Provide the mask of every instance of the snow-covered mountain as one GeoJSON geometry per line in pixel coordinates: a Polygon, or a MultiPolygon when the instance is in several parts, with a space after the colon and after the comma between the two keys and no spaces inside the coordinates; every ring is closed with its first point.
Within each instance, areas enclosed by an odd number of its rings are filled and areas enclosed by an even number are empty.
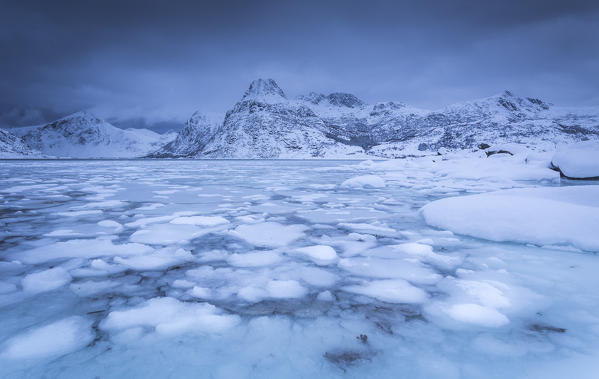
{"type": "Polygon", "coordinates": [[[175,135],[163,135],[144,129],[120,129],[88,112],[78,112],[43,126],[24,128],[22,138],[26,144],[48,156],[78,158],[127,158],[144,156],[169,142],[175,135]]]}
{"type": "Polygon", "coordinates": [[[599,111],[589,115],[559,110],[539,99],[519,97],[508,91],[496,96],[450,106],[434,111],[419,109],[397,102],[367,104],[352,94],[342,93],[321,94],[313,92],[290,100],[273,79],[259,79],[252,82],[240,101],[227,113],[221,126],[202,127],[195,133],[189,127],[164,151],[159,151],[154,155],[217,158],[269,158],[354,157],[372,156],[391,157],[435,151],[441,148],[454,149],[472,149],[484,143],[494,145],[510,143],[536,144],[553,144],[599,138],[599,111]],[[198,134],[202,140],[198,144],[198,134]]]}
{"type": "Polygon", "coordinates": [[[226,115],[222,126],[202,150],[198,152],[198,156],[217,158],[299,158],[349,156],[362,150],[327,137],[325,122],[309,107],[301,101],[288,100],[284,93],[273,79],[258,79],[253,82],[240,101],[226,115]]]}
{"type": "Polygon", "coordinates": [[[19,137],[3,129],[0,129],[0,158],[36,158],[41,157],[41,152],[33,150],[19,137]]]}
{"type": "Polygon", "coordinates": [[[194,117],[188,121],[185,129],[180,132],[176,140],[150,155],[154,157],[240,158],[276,158],[351,157],[357,153],[363,155],[362,148],[332,139],[327,136],[327,127],[322,119],[303,101],[290,100],[273,79],[259,79],[252,82],[240,101],[227,113],[221,125],[214,125],[205,121],[193,122],[194,117]]]}
{"type": "MultiPolygon", "coordinates": [[[[585,112],[563,110],[536,98],[520,97],[508,91],[495,96],[454,105],[432,111],[415,108],[400,102],[386,102],[367,104],[352,94],[335,92],[327,95],[313,92],[291,100],[273,79],[258,79],[253,81],[240,100],[226,114],[222,123],[211,122],[200,112],[195,112],[178,134],[161,135],[146,129],[120,129],[86,112],[79,112],[46,125],[13,129],[14,133],[22,137],[21,143],[48,156],[83,158],[174,157],[211,158],[340,158],[393,157],[436,152],[440,149],[473,149],[482,144],[497,145],[512,143],[553,147],[557,144],[599,138],[599,111],[585,112]]],[[[3,137],[13,149],[19,149],[18,143],[3,137]]]]}
{"type": "Polygon", "coordinates": [[[219,127],[217,123],[211,122],[201,113],[197,110],[185,124],[185,126],[177,135],[175,139],[148,156],[156,158],[167,157],[192,157],[196,155],[198,151],[202,151],[208,142],[213,138],[219,127]]]}

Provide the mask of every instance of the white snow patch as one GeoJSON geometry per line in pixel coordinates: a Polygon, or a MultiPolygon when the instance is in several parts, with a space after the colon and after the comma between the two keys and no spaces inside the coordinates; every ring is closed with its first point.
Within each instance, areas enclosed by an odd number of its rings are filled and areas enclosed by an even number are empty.
{"type": "Polygon", "coordinates": [[[358,176],[345,180],[341,185],[341,187],[348,188],[384,188],[386,185],[385,180],[379,176],[375,175],[361,175],[363,176],[358,176]]]}
{"type": "Polygon", "coordinates": [[[294,280],[272,280],[267,283],[266,289],[268,293],[269,297],[281,299],[284,298],[300,298],[306,295],[307,290],[296,281],[294,280]]]}
{"type": "Polygon", "coordinates": [[[26,275],[22,280],[23,291],[30,293],[37,293],[50,291],[63,286],[71,281],[71,276],[64,268],[58,267],[26,275]]]}
{"type": "Polygon", "coordinates": [[[36,359],[56,356],[71,353],[84,347],[93,340],[94,337],[91,331],[91,321],[85,319],[77,316],[72,316],[44,326],[33,329],[10,339],[5,343],[5,347],[0,357],[7,359],[36,359]]]}
{"type": "Polygon", "coordinates": [[[232,327],[239,323],[239,317],[235,315],[224,314],[219,308],[207,303],[186,303],[170,297],[149,299],[139,307],[120,311],[112,311],[100,326],[104,329],[113,330],[121,330],[140,326],[153,327],[158,334],[169,335],[191,332],[213,333],[223,331],[232,327]]]}
{"type": "Polygon", "coordinates": [[[423,290],[413,286],[404,280],[398,279],[392,280],[378,280],[369,282],[363,285],[356,285],[346,286],[341,289],[349,292],[369,296],[385,302],[394,303],[424,303],[428,298],[427,293],[423,290]]]}
{"type": "Polygon", "coordinates": [[[495,309],[471,303],[467,303],[465,304],[455,304],[449,307],[446,311],[449,316],[458,321],[485,327],[499,327],[509,323],[509,319],[504,315],[495,309]]]}
{"type": "Polygon", "coordinates": [[[123,226],[119,223],[115,221],[111,220],[103,220],[98,222],[98,225],[102,227],[109,228],[113,228],[115,232],[119,232],[123,230],[123,226]]]}
{"type": "Polygon", "coordinates": [[[338,259],[336,251],[332,247],[324,245],[316,245],[296,249],[296,251],[312,260],[315,263],[319,265],[328,265],[335,262],[338,259]]]}
{"type": "Polygon", "coordinates": [[[587,186],[551,187],[504,190],[485,194],[447,198],[432,202],[422,208],[422,214],[429,225],[450,230],[453,232],[496,241],[509,241],[542,245],[550,245],[567,244],[584,250],[599,251],[599,186],[590,185],[587,186]]]}
{"type": "Polygon", "coordinates": [[[51,261],[56,259],[75,258],[92,258],[104,256],[129,256],[149,253],[154,250],[147,245],[132,243],[117,245],[106,239],[77,239],[63,242],[59,242],[25,251],[19,254],[15,254],[15,258],[23,262],[33,264],[41,263],[51,261]]]}
{"type": "Polygon", "coordinates": [[[586,178],[599,178],[599,141],[585,141],[560,147],[552,159],[552,165],[560,169],[563,174],[568,177],[581,179],[586,178]]]}
{"type": "Polygon", "coordinates": [[[244,240],[249,243],[256,246],[273,247],[282,247],[304,236],[304,231],[308,228],[303,225],[284,225],[274,222],[264,222],[255,224],[241,225],[230,232],[233,235],[244,240]]]}

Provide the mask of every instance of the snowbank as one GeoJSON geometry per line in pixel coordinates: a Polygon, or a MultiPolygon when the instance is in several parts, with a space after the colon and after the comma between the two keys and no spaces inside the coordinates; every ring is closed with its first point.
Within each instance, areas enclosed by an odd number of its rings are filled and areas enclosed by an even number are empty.
{"type": "Polygon", "coordinates": [[[570,245],[584,250],[599,251],[599,190],[599,186],[577,186],[575,187],[550,187],[506,190],[470,196],[445,198],[428,204],[422,208],[422,214],[429,225],[449,230],[453,232],[496,241],[507,241],[545,245],[570,245]]]}
{"type": "Polygon", "coordinates": [[[551,162],[552,166],[558,169],[565,176],[569,178],[582,179],[599,178],[599,141],[586,141],[583,142],[567,145],[558,149],[551,162]]]}

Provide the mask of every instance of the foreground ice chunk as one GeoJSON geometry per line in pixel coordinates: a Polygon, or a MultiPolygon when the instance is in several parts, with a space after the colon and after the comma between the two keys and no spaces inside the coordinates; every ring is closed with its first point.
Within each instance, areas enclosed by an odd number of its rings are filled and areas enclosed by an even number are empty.
{"type": "Polygon", "coordinates": [[[378,280],[366,283],[365,285],[354,285],[342,287],[344,291],[369,296],[385,302],[394,303],[424,303],[428,297],[426,292],[419,288],[413,286],[406,281],[399,279],[393,280],[378,280]]]}
{"type": "Polygon", "coordinates": [[[317,296],[317,300],[321,301],[328,302],[334,301],[334,297],[330,291],[326,290],[327,291],[320,292],[317,296]]]}
{"type": "Polygon", "coordinates": [[[284,225],[274,222],[265,222],[263,223],[241,225],[232,231],[231,234],[246,241],[251,244],[256,246],[273,247],[282,247],[304,236],[304,231],[308,228],[303,225],[284,225]]]}
{"type": "Polygon", "coordinates": [[[423,261],[441,269],[447,270],[451,270],[461,263],[461,259],[458,257],[444,255],[435,253],[430,245],[428,245],[416,242],[410,242],[397,245],[390,245],[391,249],[417,257],[423,261]]]}
{"type": "Polygon", "coordinates": [[[599,141],[585,141],[560,147],[552,159],[552,166],[560,170],[563,175],[570,178],[582,179],[587,178],[599,178],[599,141]]]}
{"type": "Polygon", "coordinates": [[[300,298],[304,296],[308,291],[295,280],[272,280],[267,283],[267,287],[268,295],[273,298],[300,298]]]}
{"type": "Polygon", "coordinates": [[[453,232],[496,241],[510,241],[543,245],[552,245],[567,244],[584,250],[599,251],[599,186],[579,186],[575,187],[559,187],[515,189],[469,196],[447,198],[432,202],[422,208],[422,213],[427,223],[436,227],[447,229],[453,232]]]}
{"type": "Polygon", "coordinates": [[[36,359],[47,357],[52,357],[73,352],[84,347],[93,340],[94,336],[91,330],[91,321],[85,319],[77,316],[72,316],[45,326],[39,327],[12,338],[6,342],[5,347],[0,355],[0,357],[7,359],[36,359]]]}
{"type": "Polygon", "coordinates": [[[164,269],[182,263],[191,261],[194,259],[192,255],[189,251],[182,249],[173,250],[172,248],[167,248],[145,255],[132,256],[127,258],[115,257],[114,262],[125,266],[135,270],[155,270],[164,269]]]}
{"type": "Polygon", "coordinates": [[[209,232],[209,230],[200,228],[193,225],[157,224],[153,224],[146,229],[142,229],[135,232],[129,237],[132,242],[143,243],[153,245],[165,245],[177,243],[183,243],[195,238],[199,237],[209,232]]]}
{"type": "Polygon", "coordinates": [[[46,262],[58,259],[73,258],[92,258],[104,256],[127,256],[150,253],[153,249],[148,246],[136,243],[132,243],[117,245],[113,244],[112,241],[105,239],[77,239],[63,242],[58,242],[26,251],[15,255],[15,259],[19,260],[26,263],[34,264],[46,262]]]}
{"type": "Polygon", "coordinates": [[[449,307],[446,311],[449,316],[458,321],[486,327],[499,327],[508,324],[509,320],[506,316],[494,309],[489,307],[485,307],[477,304],[469,303],[467,304],[455,304],[449,307]]]}
{"type": "Polygon", "coordinates": [[[116,231],[114,232],[119,232],[123,230],[123,226],[119,223],[113,220],[103,220],[98,222],[98,225],[102,227],[108,228],[112,228],[116,231]]]}
{"type": "Polygon", "coordinates": [[[113,330],[122,330],[142,326],[154,328],[157,333],[170,335],[188,332],[202,332],[207,333],[223,331],[236,325],[239,321],[239,317],[235,315],[224,314],[216,307],[207,303],[186,303],[170,297],[152,298],[139,307],[121,311],[112,311],[101,325],[102,329],[113,330]]]}
{"type": "Polygon", "coordinates": [[[384,188],[386,185],[385,180],[379,176],[375,175],[362,175],[345,180],[341,185],[341,187],[350,188],[384,188]]]}
{"type": "Polygon", "coordinates": [[[63,268],[58,267],[26,275],[22,280],[23,291],[30,293],[37,293],[50,291],[63,286],[71,281],[71,275],[63,268]]]}
{"type": "Polygon", "coordinates": [[[296,249],[297,252],[306,256],[310,259],[315,263],[319,265],[327,265],[333,263],[337,260],[337,254],[333,248],[329,246],[323,245],[316,245],[296,249]]]}
{"type": "Polygon", "coordinates": [[[347,258],[339,260],[339,267],[357,276],[385,279],[403,279],[418,284],[435,284],[441,279],[440,275],[419,263],[412,260],[402,259],[379,259],[371,257],[361,258],[347,258]]]}

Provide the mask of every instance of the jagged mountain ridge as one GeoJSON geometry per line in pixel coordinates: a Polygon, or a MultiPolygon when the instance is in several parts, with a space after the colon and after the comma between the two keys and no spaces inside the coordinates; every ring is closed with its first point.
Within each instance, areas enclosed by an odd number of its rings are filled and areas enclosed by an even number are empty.
{"type": "Polygon", "coordinates": [[[146,129],[120,129],[88,112],[81,111],[39,127],[27,128],[22,136],[23,141],[31,147],[40,151],[45,155],[59,157],[82,158],[129,158],[143,156],[165,144],[174,136],[161,135],[146,129]]]}
{"type": "Polygon", "coordinates": [[[572,142],[588,139],[599,139],[599,112],[589,114],[561,111],[540,99],[519,97],[507,91],[495,96],[454,105],[433,111],[415,108],[400,102],[386,102],[367,104],[352,94],[335,92],[328,95],[313,92],[293,99],[289,98],[273,79],[260,79],[253,81],[240,100],[226,114],[222,123],[209,122],[200,112],[195,112],[177,136],[161,135],[146,129],[120,129],[86,112],[79,112],[43,126],[14,128],[14,138],[2,133],[0,148],[7,152],[4,156],[40,154],[57,157],[91,158],[172,157],[208,158],[338,158],[395,157],[437,151],[441,148],[456,149],[474,149],[481,143],[499,144],[512,142],[528,144],[572,142]]]}
{"type": "Polygon", "coordinates": [[[313,92],[290,100],[273,79],[259,79],[252,82],[242,98],[226,115],[222,125],[202,134],[203,147],[194,150],[185,138],[177,138],[175,150],[184,150],[187,157],[222,158],[293,158],[372,156],[391,157],[427,151],[435,151],[441,148],[456,149],[474,148],[481,143],[510,143],[565,142],[599,137],[599,117],[595,115],[577,115],[555,112],[551,105],[539,99],[518,97],[508,91],[492,97],[449,106],[435,111],[422,110],[402,103],[390,102],[368,105],[352,94],[334,93],[326,95],[313,92]]]}
{"type": "Polygon", "coordinates": [[[204,115],[199,112],[195,112],[188,121],[186,121],[185,126],[177,135],[175,139],[149,155],[149,157],[157,158],[168,157],[193,157],[198,151],[202,151],[211,138],[215,135],[219,126],[217,123],[211,122],[204,115]]]}

